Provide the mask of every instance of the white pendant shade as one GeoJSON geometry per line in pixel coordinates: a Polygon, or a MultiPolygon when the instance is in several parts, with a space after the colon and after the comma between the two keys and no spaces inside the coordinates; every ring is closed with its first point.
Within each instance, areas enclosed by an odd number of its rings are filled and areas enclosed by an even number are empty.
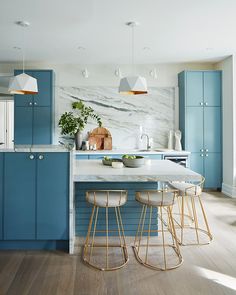
{"type": "Polygon", "coordinates": [[[37,94],[38,92],[37,80],[34,78],[24,73],[23,73],[14,77],[10,80],[9,87],[9,92],[12,94],[23,94],[21,95],[28,94],[37,94]]]}
{"type": "Polygon", "coordinates": [[[148,93],[147,88],[147,83],[145,78],[140,76],[131,76],[129,77],[125,77],[120,80],[119,91],[119,93],[131,95],[143,94],[147,94],[148,93]]]}

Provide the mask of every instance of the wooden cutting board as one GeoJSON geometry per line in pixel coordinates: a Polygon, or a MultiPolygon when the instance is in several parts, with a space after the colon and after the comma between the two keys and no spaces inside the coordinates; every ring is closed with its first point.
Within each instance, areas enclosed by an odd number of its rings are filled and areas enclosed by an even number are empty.
{"type": "Polygon", "coordinates": [[[96,128],[90,132],[89,137],[89,144],[92,145],[96,144],[97,151],[98,150],[111,150],[112,148],[112,138],[111,134],[107,128],[102,127],[98,127],[96,128]]]}

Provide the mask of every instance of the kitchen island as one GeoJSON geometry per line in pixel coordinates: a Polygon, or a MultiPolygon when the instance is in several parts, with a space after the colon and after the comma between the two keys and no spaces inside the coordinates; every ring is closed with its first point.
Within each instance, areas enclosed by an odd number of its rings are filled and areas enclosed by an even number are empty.
{"type": "MultiPolygon", "coordinates": [[[[86,190],[101,189],[123,189],[128,190],[128,201],[122,209],[122,215],[126,236],[134,236],[137,228],[141,208],[140,204],[135,201],[135,190],[152,189],[157,189],[160,182],[179,181],[201,181],[201,175],[179,165],[167,160],[154,160],[148,159],[147,164],[139,168],[129,168],[125,167],[120,169],[115,169],[108,166],[103,166],[101,160],[75,160],[74,161],[73,173],[74,191],[74,199],[72,203],[76,205],[70,211],[70,222],[71,226],[70,239],[70,253],[74,252],[75,237],[85,237],[87,230],[92,207],[85,201],[85,194],[86,190]]],[[[157,225],[157,212],[153,215],[152,226],[154,229],[157,225]]],[[[111,222],[108,223],[115,226],[115,218],[111,218],[111,222]]],[[[102,227],[103,223],[98,225],[102,227]]]]}

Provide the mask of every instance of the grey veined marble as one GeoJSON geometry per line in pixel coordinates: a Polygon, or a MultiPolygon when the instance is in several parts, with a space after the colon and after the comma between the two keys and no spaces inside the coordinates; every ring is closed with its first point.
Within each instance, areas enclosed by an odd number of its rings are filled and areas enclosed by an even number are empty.
{"type": "MultiPolygon", "coordinates": [[[[61,115],[66,111],[70,111],[72,102],[80,99],[95,110],[102,118],[103,126],[109,129],[112,135],[114,148],[144,148],[146,145],[146,139],[140,140],[140,133],[146,133],[153,138],[154,143],[154,147],[167,147],[167,137],[168,131],[174,129],[175,99],[175,88],[159,88],[155,87],[149,88],[149,94],[132,96],[119,94],[116,87],[59,87],[55,118],[56,134],[56,138],[58,138],[60,131],[58,127],[58,122],[61,115]]],[[[87,125],[84,135],[86,135],[86,132],[96,127],[95,123],[93,121],[87,125]]]]}

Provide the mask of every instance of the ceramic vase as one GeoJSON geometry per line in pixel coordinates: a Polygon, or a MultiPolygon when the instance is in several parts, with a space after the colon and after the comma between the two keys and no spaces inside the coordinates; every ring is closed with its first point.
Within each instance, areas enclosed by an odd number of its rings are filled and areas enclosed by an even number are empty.
{"type": "Polygon", "coordinates": [[[83,138],[82,133],[83,132],[79,131],[75,134],[75,140],[76,150],[80,150],[82,146],[82,142],[83,138]]]}
{"type": "Polygon", "coordinates": [[[181,138],[182,134],[181,136],[181,131],[179,130],[178,129],[175,133],[175,150],[178,151],[182,151],[181,138]]]}

